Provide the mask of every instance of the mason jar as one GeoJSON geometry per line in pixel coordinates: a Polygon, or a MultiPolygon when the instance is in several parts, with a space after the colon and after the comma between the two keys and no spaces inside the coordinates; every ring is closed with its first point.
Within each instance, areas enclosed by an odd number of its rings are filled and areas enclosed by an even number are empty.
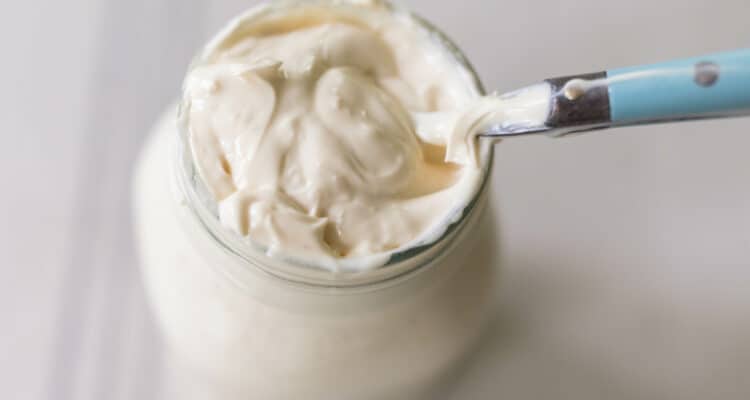
{"type": "MultiPolygon", "coordinates": [[[[202,399],[309,399],[428,399],[441,383],[449,378],[480,336],[492,303],[497,259],[494,220],[485,210],[493,147],[481,146],[482,183],[471,202],[448,224],[443,234],[432,243],[393,254],[382,267],[356,272],[332,272],[315,266],[268,255],[261,248],[220,225],[215,205],[202,184],[190,151],[183,119],[176,106],[164,114],[142,151],[136,170],[134,184],[135,235],[140,254],[142,274],[152,308],[176,363],[207,389],[202,399]]],[[[484,94],[480,81],[458,49],[444,35],[422,19],[414,17],[469,75],[477,97],[484,94]]],[[[288,1],[258,7],[239,18],[245,25],[268,10],[295,6],[288,1]]],[[[321,0],[317,3],[341,4],[341,0],[321,0]]]]}

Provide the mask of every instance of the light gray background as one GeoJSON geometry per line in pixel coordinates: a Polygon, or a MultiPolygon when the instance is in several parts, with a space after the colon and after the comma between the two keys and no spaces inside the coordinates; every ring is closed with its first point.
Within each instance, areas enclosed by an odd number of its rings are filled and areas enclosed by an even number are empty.
{"type": "MultiPolygon", "coordinates": [[[[610,131],[564,139],[524,138],[499,144],[494,179],[504,270],[497,319],[480,352],[447,397],[451,399],[745,399],[750,397],[750,164],[750,120],[732,120],[610,131]]],[[[230,16],[256,3],[250,0],[27,0],[0,4],[0,122],[3,133],[0,148],[0,257],[0,397],[4,399],[86,400],[157,399],[163,378],[161,348],[144,303],[131,246],[129,200],[131,166],[152,121],[174,96],[191,53],[230,16]]],[[[750,4],[747,0],[515,1],[455,1],[413,0],[404,2],[443,28],[467,52],[489,88],[508,90],[546,77],[750,46],[750,4]]]]}

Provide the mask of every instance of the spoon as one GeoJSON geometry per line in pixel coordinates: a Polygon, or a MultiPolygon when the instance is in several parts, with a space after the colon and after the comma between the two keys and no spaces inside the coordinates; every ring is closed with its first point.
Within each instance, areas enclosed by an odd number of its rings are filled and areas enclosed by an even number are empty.
{"type": "MultiPolygon", "coordinates": [[[[506,119],[502,122],[490,122],[482,126],[475,135],[481,137],[501,138],[520,135],[539,134],[562,136],[572,133],[616,127],[690,120],[744,116],[750,115],[750,48],[733,51],[655,64],[615,69],[600,72],[546,79],[543,83],[500,96],[501,100],[510,100],[543,89],[548,96],[545,106],[546,118],[518,119],[506,119]]],[[[521,107],[529,102],[519,101],[521,107]]]]}

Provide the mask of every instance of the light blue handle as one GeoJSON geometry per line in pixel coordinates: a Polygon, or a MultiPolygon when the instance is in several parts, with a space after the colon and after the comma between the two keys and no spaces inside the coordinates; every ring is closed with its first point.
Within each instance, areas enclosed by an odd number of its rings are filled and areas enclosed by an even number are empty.
{"type": "Polygon", "coordinates": [[[612,123],[631,123],[637,121],[657,121],[684,117],[713,116],[729,115],[750,112],[750,48],[736,51],[650,65],[630,67],[611,70],[607,72],[608,88],[612,123]]]}

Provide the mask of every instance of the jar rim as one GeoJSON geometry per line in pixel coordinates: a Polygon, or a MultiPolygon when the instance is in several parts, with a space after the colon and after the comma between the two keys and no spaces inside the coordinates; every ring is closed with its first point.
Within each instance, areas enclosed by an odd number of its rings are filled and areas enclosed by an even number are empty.
{"type": "MultiPolygon", "coordinates": [[[[267,247],[227,229],[219,221],[216,202],[198,173],[190,148],[187,124],[188,106],[182,97],[178,105],[177,118],[178,137],[174,163],[178,179],[178,187],[184,196],[188,207],[209,235],[223,249],[266,275],[296,286],[329,289],[351,289],[372,288],[391,284],[409,278],[433,263],[449,248],[448,244],[453,241],[474,214],[481,210],[481,200],[486,192],[494,158],[493,146],[482,147],[480,182],[471,199],[450,222],[445,222],[443,232],[431,241],[371,256],[345,258],[337,260],[338,265],[369,263],[378,267],[358,271],[348,270],[335,272],[323,267],[320,262],[307,262],[291,255],[269,255],[267,247]]],[[[228,32],[238,28],[240,23],[247,23],[250,18],[263,17],[267,12],[280,11],[299,6],[319,5],[331,7],[340,7],[344,4],[356,5],[357,0],[275,0],[249,9],[233,19],[201,49],[188,68],[188,72],[205,59],[207,51],[228,32]]],[[[448,55],[467,72],[476,93],[482,96],[486,93],[477,73],[464,54],[448,36],[427,20],[408,9],[383,0],[376,0],[387,8],[388,12],[407,16],[428,32],[448,55]]]]}

